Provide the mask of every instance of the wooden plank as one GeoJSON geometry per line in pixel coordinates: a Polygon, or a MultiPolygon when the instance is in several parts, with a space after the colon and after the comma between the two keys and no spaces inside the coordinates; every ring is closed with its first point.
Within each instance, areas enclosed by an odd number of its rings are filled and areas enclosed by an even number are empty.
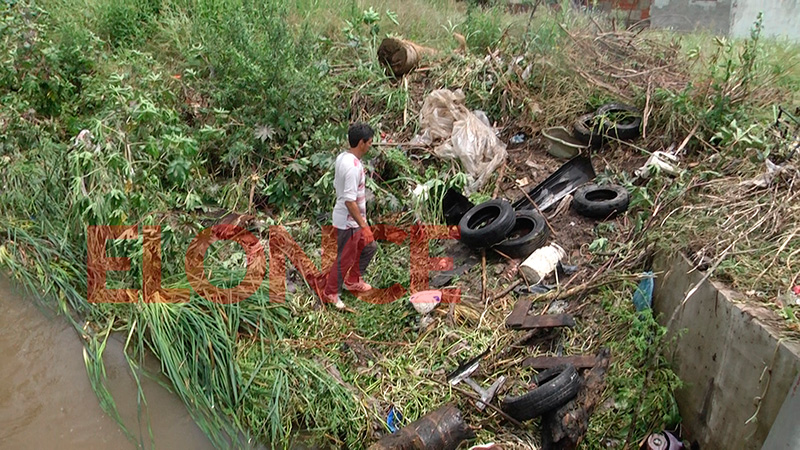
{"type": "Polygon", "coordinates": [[[532,301],[523,298],[518,300],[512,312],[508,317],[506,321],[507,327],[512,328],[519,328],[523,323],[532,304],[532,301]]]}
{"type": "Polygon", "coordinates": [[[562,327],[573,327],[575,324],[573,317],[567,314],[546,314],[542,315],[537,315],[527,316],[524,320],[521,326],[516,328],[523,329],[545,328],[562,327]]]}
{"type": "Polygon", "coordinates": [[[549,369],[564,364],[570,364],[579,369],[593,368],[597,362],[597,357],[592,355],[575,355],[577,356],[557,357],[544,356],[538,357],[531,357],[526,359],[522,362],[523,367],[528,367],[539,370],[549,369]]]}

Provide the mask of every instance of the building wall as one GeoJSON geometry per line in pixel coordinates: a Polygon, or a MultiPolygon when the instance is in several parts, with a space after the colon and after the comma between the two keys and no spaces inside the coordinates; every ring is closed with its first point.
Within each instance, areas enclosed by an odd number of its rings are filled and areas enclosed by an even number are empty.
{"type": "Polygon", "coordinates": [[[631,22],[636,22],[642,20],[648,19],[650,16],[651,0],[598,0],[597,3],[598,8],[605,11],[615,11],[622,12],[625,17],[630,19],[631,22]]]}
{"type": "Polygon", "coordinates": [[[763,22],[763,35],[770,36],[788,37],[800,41],[800,0],[734,0],[731,17],[730,35],[736,37],[748,37],[752,26],[760,10],[764,13],[763,22]]]}
{"type": "MultiPolygon", "coordinates": [[[[691,31],[697,29],[704,29],[720,35],[728,35],[730,29],[732,5],[732,0],[653,0],[650,10],[651,24],[654,27],[691,31]]],[[[752,3],[761,3],[759,0],[752,3]]],[[[733,0],[739,2],[743,0],[733,0]]]]}

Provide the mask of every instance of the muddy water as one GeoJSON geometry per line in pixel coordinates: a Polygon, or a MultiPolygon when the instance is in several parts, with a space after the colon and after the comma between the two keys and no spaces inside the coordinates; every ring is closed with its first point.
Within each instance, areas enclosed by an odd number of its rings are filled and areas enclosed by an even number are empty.
{"type": "MultiPolygon", "coordinates": [[[[6,279],[0,278],[0,449],[134,449],[136,445],[127,440],[114,420],[104,414],[90,385],[86,372],[81,339],[66,319],[37,307],[29,296],[14,288],[6,279]]],[[[154,438],[151,444],[146,425],[138,426],[136,388],[119,341],[110,340],[104,356],[110,387],[126,426],[135,434],[142,433],[145,448],[182,449],[212,449],[212,445],[192,420],[180,400],[152,380],[142,378],[154,438]]]]}

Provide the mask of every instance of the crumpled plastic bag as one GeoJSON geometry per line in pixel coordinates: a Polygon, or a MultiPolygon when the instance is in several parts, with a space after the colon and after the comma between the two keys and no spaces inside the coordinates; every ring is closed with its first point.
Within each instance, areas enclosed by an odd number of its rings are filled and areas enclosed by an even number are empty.
{"type": "Polygon", "coordinates": [[[439,157],[447,159],[458,159],[471,179],[465,190],[465,195],[477,191],[485,184],[488,178],[504,161],[507,155],[505,144],[498,139],[486,116],[482,111],[470,112],[464,104],[464,95],[461,90],[451,91],[444,88],[432,92],[425,99],[420,115],[421,133],[412,140],[413,144],[428,145],[436,145],[433,152],[439,157]]]}
{"type": "Polygon", "coordinates": [[[420,114],[420,134],[412,140],[412,144],[430,145],[438,141],[449,139],[455,122],[467,117],[470,113],[464,104],[464,95],[461,90],[451,91],[447,89],[440,89],[430,93],[425,99],[420,114]]]}
{"type": "Polygon", "coordinates": [[[750,180],[743,181],[738,185],[743,186],[749,186],[753,188],[766,188],[770,186],[776,178],[784,173],[794,169],[791,165],[785,164],[777,165],[768,159],[765,160],[766,168],[766,172],[750,180]]]}

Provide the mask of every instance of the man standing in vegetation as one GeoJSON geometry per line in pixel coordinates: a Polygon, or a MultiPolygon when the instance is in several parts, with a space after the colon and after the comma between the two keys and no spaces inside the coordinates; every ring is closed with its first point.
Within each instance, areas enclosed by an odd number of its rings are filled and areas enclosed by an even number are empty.
{"type": "Polygon", "coordinates": [[[370,291],[372,287],[363,280],[362,276],[377,250],[372,232],[366,220],[366,193],[365,188],[366,174],[361,159],[368,151],[372,143],[374,132],[370,126],[364,123],[356,123],[351,125],[348,132],[349,150],[341,153],[336,157],[334,184],[336,192],[336,201],[331,218],[337,234],[337,260],[335,266],[329,273],[325,286],[323,302],[333,303],[339,309],[346,308],[339,295],[343,284],[345,289],[353,293],[370,291]]]}

